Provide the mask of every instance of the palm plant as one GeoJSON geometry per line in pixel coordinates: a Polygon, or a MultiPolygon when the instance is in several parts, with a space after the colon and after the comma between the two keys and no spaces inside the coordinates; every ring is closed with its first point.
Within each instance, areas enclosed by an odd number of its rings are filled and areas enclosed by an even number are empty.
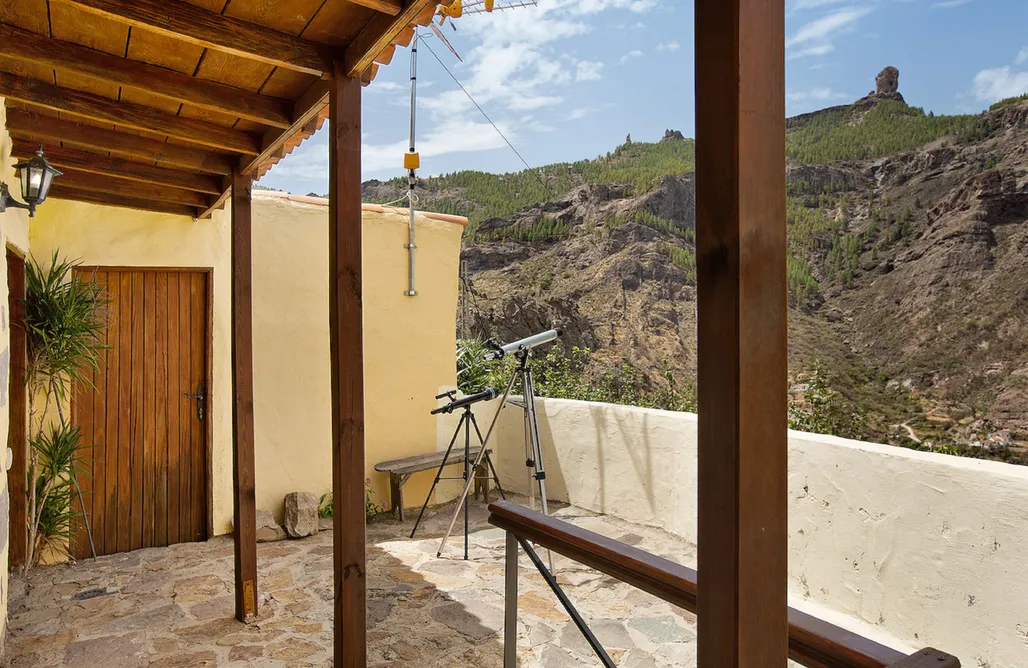
{"type": "Polygon", "coordinates": [[[457,363],[457,383],[460,390],[466,394],[473,394],[484,390],[488,384],[492,365],[485,360],[485,356],[490,350],[480,338],[457,339],[456,359],[457,363]]]}
{"type": "Polygon", "coordinates": [[[27,346],[27,375],[29,414],[29,537],[26,567],[31,567],[39,558],[44,547],[65,552],[75,514],[71,510],[72,485],[76,484],[81,462],[78,453],[81,447],[81,431],[69,423],[63,407],[69,387],[81,383],[91,386],[90,374],[99,370],[109,300],[102,286],[77,273],[78,262],[60,260],[56,250],[48,267],[43,267],[33,257],[26,265],[25,319],[27,346]],[[47,415],[53,403],[57,411],[56,422],[48,421],[47,415]]]}

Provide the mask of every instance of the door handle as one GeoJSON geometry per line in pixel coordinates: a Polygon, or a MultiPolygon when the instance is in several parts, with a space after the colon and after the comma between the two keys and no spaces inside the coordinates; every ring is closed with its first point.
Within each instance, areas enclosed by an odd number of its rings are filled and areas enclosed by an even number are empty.
{"type": "Polygon", "coordinates": [[[205,388],[202,382],[197,385],[195,394],[185,393],[183,394],[188,398],[196,401],[196,413],[198,421],[203,422],[205,417],[205,388]]]}

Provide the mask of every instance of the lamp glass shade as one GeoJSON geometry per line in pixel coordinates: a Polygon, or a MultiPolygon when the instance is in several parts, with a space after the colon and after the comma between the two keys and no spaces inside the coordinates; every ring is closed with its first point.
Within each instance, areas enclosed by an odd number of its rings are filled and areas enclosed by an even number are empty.
{"type": "Polygon", "coordinates": [[[22,199],[28,204],[33,205],[41,203],[46,199],[54,177],[62,173],[51,167],[43,156],[42,145],[36,155],[29,160],[15,165],[21,184],[22,199]]]}

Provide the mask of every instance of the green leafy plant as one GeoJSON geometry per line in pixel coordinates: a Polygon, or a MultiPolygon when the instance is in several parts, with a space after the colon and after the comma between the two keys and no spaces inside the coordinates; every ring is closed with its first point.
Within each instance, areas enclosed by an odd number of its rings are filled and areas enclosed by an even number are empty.
{"type": "Polygon", "coordinates": [[[862,416],[854,410],[842,394],[832,388],[830,375],[822,361],[818,360],[813,363],[806,385],[807,385],[802,404],[790,403],[788,411],[788,426],[792,429],[814,433],[832,435],[849,438],[860,438],[862,434],[862,416]]]}
{"type": "Polygon", "coordinates": [[[388,511],[388,502],[384,501],[377,505],[373,499],[374,491],[372,485],[372,480],[370,477],[365,479],[365,502],[366,520],[371,521],[375,516],[388,511]]]}
{"type": "Polygon", "coordinates": [[[456,352],[457,370],[457,381],[458,387],[464,394],[472,394],[480,392],[486,388],[490,379],[491,364],[484,359],[489,350],[480,338],[458,339],[456,352]]]}
{"type": "Polygon", "coordinates": [[[70,387],[76,384],[91,386],[90,375],[99,370],[109,300],[102,286],[75,271],[79,263],[60,259],[55,250],[48,267],[43,267],[33,257],[26,265],[25,323],[27,338],[27,381],[29,412],[28,528],[29,538],[25,568],[35,565],[46,547],[66,554],[74,515],[71,503],[73,490],[81,473],[81,432],[69,423],[63,405],[70,387]],[[56,407],[56,421],[48,421],[48,412],[56,407]]]}
{"type": "Polygon", "coordinates": [[[332,495],[329,491],[329,493],[322,494],[319,500],[318,511],[318,515],[319,519],[325,519],[333,516],[334,512],[334,504],[332,495]]]}

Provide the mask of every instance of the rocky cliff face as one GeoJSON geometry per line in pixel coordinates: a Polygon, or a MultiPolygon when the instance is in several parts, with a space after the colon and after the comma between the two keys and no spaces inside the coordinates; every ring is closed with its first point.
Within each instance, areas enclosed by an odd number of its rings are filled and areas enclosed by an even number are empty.
{"type": "MultiPolygon", "coordinates": [[[[1028,186],[1028,101],[983,114],[970,135],[941,137],[921,147],[884,158],[817,164],[789,162],[786,169],[791,202],[837,224],[832,232],[815,230],[795,255],[808,263],[817,287],[814,297],[797,301],[790,313],[790,371],[795,379],[821,359],[864,414],[870,437],[902,442],[911,426],[924,440],[966,442],[981,434],[1007,427],[1028,442],[1028,186]],[[841,271],[839,249],[849,252],[841,271]]],[[[681,378],[695,373],[695,293],[692,242],[695,220],[695,182],[691,173],[664,176],[645,192],[618,183],[582,183],[562,196],[503,217],[483,220],[463,251],[471,287],[466,309],[473,334],[511,340],[560,324],[565,329],[567,344],[593,348],[598,364],[630,364],[657,384],[665,362],[681,378]],[[551,235],[531,236],[539,229],[552,229],[551,235]]],[[[898,73],[887,68],[879,75],[876,91],[854,104],[790,119],[788,126],[796,129],[821,114],[847,112],[856,124],[882,100],[899,100],[898,73]]],[[[381,199],[399,196],[387,184],[368,183],[365,190],[381,199]]],[[[426,192],[422,197],[463,201],[464,192],[426,192]]],[[[664,142],[683,141],[670,130],[664,142]]]]}

